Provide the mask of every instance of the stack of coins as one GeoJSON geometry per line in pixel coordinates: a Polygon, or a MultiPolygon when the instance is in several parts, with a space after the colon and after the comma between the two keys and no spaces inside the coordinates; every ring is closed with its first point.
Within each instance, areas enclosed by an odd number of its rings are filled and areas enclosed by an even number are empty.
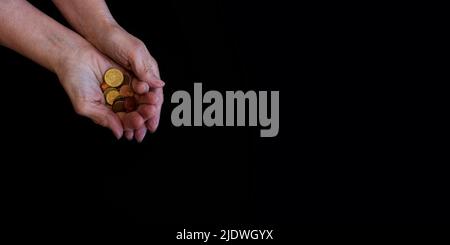
{"type": "Polygon", "coordinates": [[[106,104],[111,107],[114,112],[130,112],[136,109],[137,104],[131,84],[131,80],[129,76],[125,74],[117,68],[110,68],[105,72],[104,77],[104,82],[100,85],[105,97],[106,104]]]}

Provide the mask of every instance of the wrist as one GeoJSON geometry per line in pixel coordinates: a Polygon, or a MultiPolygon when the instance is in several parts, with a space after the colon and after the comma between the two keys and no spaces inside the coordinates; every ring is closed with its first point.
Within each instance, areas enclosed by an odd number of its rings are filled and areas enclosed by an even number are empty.
{"type": "Polygon", "coordinates": [[[121,29],[121,28],[114,19],[110,19],[105,17],[98,21],[97,21],[95,25],[92,25],[92,30],[87,31],[85,36],[86,40],[96,47],[100,50],[101,50],[104,43],[109,40],[112,35],[116,32],[121,29]]]}
{"type": "Polygon", "coordinates": [[[59,54],[52,64],[52,69],[59,77],[65,74],[65,72],[75,65],[79,62],[79,57],[84,54],[89,52],[89,50],[94,48],[88,42],[81,38],[77,40],[73,39],[70,43],[65,43],[66,45],[59,47],[59,54]]]}

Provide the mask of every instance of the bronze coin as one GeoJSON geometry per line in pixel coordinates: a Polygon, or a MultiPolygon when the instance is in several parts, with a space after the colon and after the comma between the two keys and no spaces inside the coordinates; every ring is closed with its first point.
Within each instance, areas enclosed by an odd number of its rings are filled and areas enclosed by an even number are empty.
{"type": "Polygon", "coordinates": [[[107,84],[108,83],[102,82],[100,88],[101,86],[101,88],[103,92],[107,89],[111,87],[107,84]]]}
{"type": "Polygon", "coordinates": [[[118,112],[124,112],[125,110],[125,104],[124,100],[119,100],[115,101],[112,107],[113,111],[117,113],[118,112]]]}
{"type": "Polygon", "coordinates": [[[123,100],[127,97],[120,95],[116,97],[114,101],[114,102],[119,100],[123,100]]]}
{"type": "Polygon", "coordinates": [[[130,75],[126,74],[124,74],[124,80],[123,85],[131,85],[131,79],[130,75]]]}
{"type": "Polygon", "coordinates": [[[128,112],[134,111],[135,110],[137,106],[137,102],[135,98],[133,97],[126,97],[124,101],[125,110],[128,112]]]}
{"type": "Polygon", "coordinates": [[[133,91],[129,85],[124,85],[120,87],[120,93],[121,95],[126,97],[130,97],[134,96],[134,92],[133,91]]]}

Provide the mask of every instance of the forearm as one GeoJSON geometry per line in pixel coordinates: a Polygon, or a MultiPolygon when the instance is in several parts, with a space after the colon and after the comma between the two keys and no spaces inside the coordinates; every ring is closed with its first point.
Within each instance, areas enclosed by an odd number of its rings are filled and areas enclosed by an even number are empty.
{"type": "Polygon", "coordinates": [[[58,23],[46,15],[24,0],[0,0],[0,44],[14,50],[19,53],[31,59],[55,73],[70,53],[75,51],[85,45],[89,45],[82,37],[58,23]]]}
{"type": "Polygon", "coordinates": [[[104,0],[78,0],[74,1],[68,0],[53,0],[53,2],[76,31],[79,33],[95,46],[99,46],[102,41],[102,37],[103,33],[107,33],[109,29],[119,27],[117,23],[112,16],[104,0]]]}

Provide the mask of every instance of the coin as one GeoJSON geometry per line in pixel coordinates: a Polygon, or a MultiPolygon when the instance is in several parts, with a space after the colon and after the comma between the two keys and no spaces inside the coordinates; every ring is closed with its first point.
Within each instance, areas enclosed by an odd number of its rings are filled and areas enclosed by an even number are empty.
{"type": "Polygon", "coordinates": [[[117,113],[118,112],[125,112],[125,104],[124,100],[116,100],[113,105],[112,108],[113,111],[117,113]]]}
{"type": "Polygon", "coordinates": [[[104,82],[101,83],[101,88],[103,92],[107,89],[111,87],[106,83],[104,82]]]}
{"type": "Polygon", "coordinates": [[[123,100],[127,97],[121,95],[117,96],[114,100],[114,102],[119,100],[123,100]]]}
{"type": "Polygon", "coordinates": [[[126,111],[129,112],[133,111],[135,110],[137,106],[136,99],[133,97],[126,97],[124,101],[124,106],[126,111]]]}
{"type": "Polygon", "coordinates": [[[107,70],[104,76],[104,80],[109,86],[114,87],[118,87],[122,84],[124,80],[124,76],[122,72],[119,70],[115,68],[111,68],[107,70]]]}
{"type": "Polygon", "coordinates": [[[123,84],[126,85],[131,85],[131,79],[129,75],[128,74],[124,74],[124,80],[123,84]]]}
{"type": "Polygon", "coordinates": [[[124,85],[120,87],[120,93],[121,95],[126,97],[130,97],[134,96],[134,92],[133,91],[129,85],[124,85]]]}
{"type": "Polygon", "coordinates": [[[111,91],[116,90],[118,89],[114,88],[110,88],[112,87],[108,88],[102,93],[105,95],[106,98],[106,94],[111,91]]]}
{"type": "Polygon", "coordinates": [[[105,99],[108,104],[111,105],[113,104],[115,100],[120,94],[118,90],[114,88],[108,88],[104,93],[105,99]]]}

